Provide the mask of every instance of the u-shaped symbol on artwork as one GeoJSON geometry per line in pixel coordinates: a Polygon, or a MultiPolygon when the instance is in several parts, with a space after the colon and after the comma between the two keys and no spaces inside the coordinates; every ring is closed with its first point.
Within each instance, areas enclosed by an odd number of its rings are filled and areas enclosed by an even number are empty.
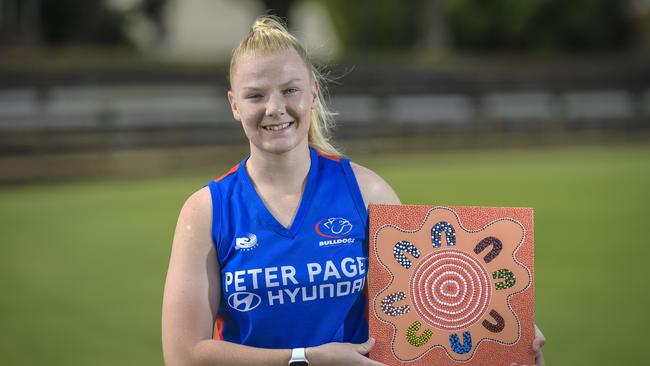
{"type": "Polygon", "coordinates": [[[492,309],[489,314],[496,322],[497,323],[492,323],[487,320],[488,319],[483,320],[482,324],[485,328],[491,332],[496,333],[498,333],[502,331],[505,327],[505,321],[504,319],[496,310],[492,309]]]}
{"type": "Polygon", "coordinates": [[[400,241],[394,246],[393,253],[394,257],[401,266],[407,269],[411,267],[412,263],[404,254],[404,252],[408,252],[415,258],[420,258],[420,251],[411,243],[407,241],[400,241]]]}
{"type": "Polygon", "coordinates": [[[459,354],[465,354],[469,353],[472,347],[471,334],[470,332],[463,332],[463,341],[462,345],[457,334],[451,334],[449,337],[450,341],[450,345],[453,351],[459,354]]]}
{"type": "Polygon", "coordinates": [[[394,303],[405,299],[406,297],[404,292],[396,292],[386,296],[382,301],[380,305],[383,312],[390,316],[400,316],[405,314],[409,312],[410,308],[408,304],[397,307],[393,306],[394,303]]]}
{"type": "Polygon", "coordinates": [[[492,273],[493,279],[502,279],[504,280],[495,284],[496,290],[502,290],[507,289],[511,287],[516,283],[516,279],[514,273],[507,269],[500,269],[492,273]]]}
{"type": "Polygon", "coordinates": [[[418,332],[422,324],[418,321],[414,321],[407,329],[406,337],[409,344],[415,347],[420,347],[427,343],[433,334],[431,330],[429,329],[424,330],[420,336],[417,336],[417,332],[418,332]]]}
{"type": "Polygon", "coordinates": [[[497,238],[490,236],[485,238],[478,243],[474,249],[474,252],[477,254],[481,253],[484,250],[491,244],[492,248],[490,252],[484,256],[485,263],[489,263],[498,256],[502,249],[502,245],[501,241],[497,238]]]}
{"type": "Polygon", "coordinates": [[[439,248],[442,244],[441,237],[444,232],[446,240],[448,246],[454,246],[456,243],[456,237],[455,228],[448,222],[444,221],[440,221],[434,225],[431,231],[432,244],[435,248],[439,248]]]}

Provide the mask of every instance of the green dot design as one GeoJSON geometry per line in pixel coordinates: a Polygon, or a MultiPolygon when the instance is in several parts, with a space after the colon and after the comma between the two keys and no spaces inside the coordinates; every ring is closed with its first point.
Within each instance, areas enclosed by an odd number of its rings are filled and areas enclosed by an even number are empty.
{"type": "Polygon", "coordinates": [[[513,286],[516,282],[515,276],[512,272],[507,269],[501,269],[493,272],[493,279],[503,279],[503,281],[496,283],[495,286],[496,290],[502,290],[507,289],[513,286]]]}
{"type": "Polygon", "coordinates": [[[420,347],[427,343],[432,336],[433,332],[429,329],[427,329],[419,336],[416,335],[421,326],[421,323],[418,321],[414,321],[407,329],[406,336],[407,342],[415,347],[420,347]]]}

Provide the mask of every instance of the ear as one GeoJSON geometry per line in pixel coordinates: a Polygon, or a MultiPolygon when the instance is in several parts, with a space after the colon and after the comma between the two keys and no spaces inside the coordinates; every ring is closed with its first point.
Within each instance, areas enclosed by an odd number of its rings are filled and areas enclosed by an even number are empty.
{"type": "Polygon", "coordinates": [[[233,90],[229,90],[227,94],[228,100],[231,107],[231,110],[233,114],[233,116],[235,120],[240,122],[241,120],[241,116],[236,103],[234,95],[232,91],[233,90]]]}
{"type": "Polygon", "coordinates": [[[311,109],[316,109],[318,105],[318,97],[319,99],[318,90],[318,80],[314,79],[311,92],[312,92],[312,102],[311,109]]]}

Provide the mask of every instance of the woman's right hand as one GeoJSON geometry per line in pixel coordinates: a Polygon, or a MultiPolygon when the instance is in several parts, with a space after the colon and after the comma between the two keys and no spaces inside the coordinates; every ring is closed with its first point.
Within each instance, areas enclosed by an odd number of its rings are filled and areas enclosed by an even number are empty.
{"type": "Polygon", "coordinates": [[[324,344],[320,346],[306,348],[305,353],[306,357],[309,361],[310,365],[316,366],[353,365],[384,366],[384,364],[366,357],[375,344],[374,338],[370,338],[365,342],[360,344],[346,343],[335,343],[335,342],[324,344]]]}

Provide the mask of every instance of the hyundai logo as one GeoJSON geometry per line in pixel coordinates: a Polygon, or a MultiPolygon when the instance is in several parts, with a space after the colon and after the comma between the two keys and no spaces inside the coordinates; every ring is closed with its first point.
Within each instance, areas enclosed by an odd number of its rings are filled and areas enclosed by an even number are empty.
{"type": "Polygon", "coordinates": [[[236,310],[243,312],[247,312],[252,310],[259,306],[261,302],[261,299],[259,295],[247,292],[238,292],[231,294],[228,298],[228,303],[230,307],[236,310]]]}

